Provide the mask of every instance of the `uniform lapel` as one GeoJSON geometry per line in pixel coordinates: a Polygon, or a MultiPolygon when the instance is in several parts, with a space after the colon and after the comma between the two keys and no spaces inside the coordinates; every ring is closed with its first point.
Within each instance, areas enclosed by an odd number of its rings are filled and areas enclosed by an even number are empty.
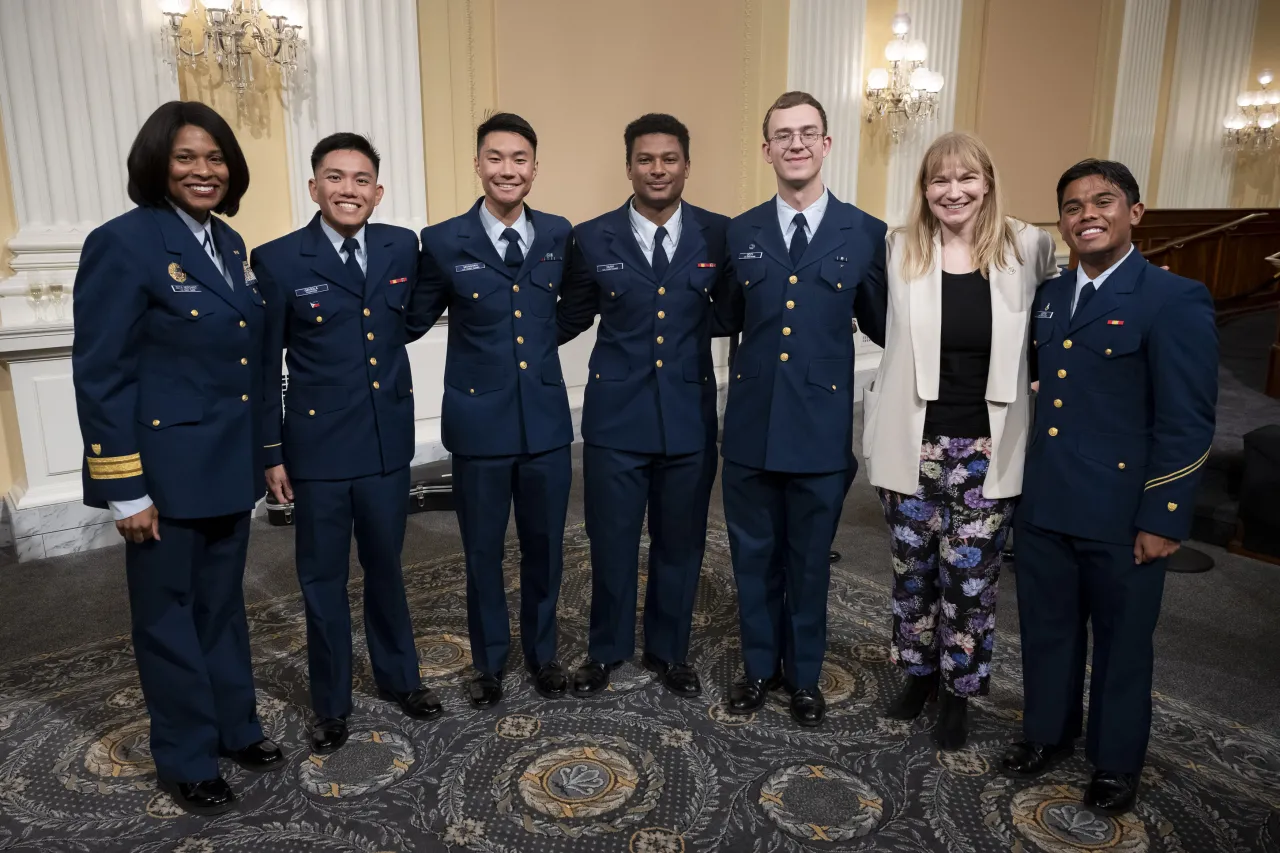
{"type": "Polygon", "coordinates": [[[851,227],[852,221],[849,209],[828,192],[827,207],[820,224],[796,268],[797,271],[821,260],[835,251],[845,240],[844,230],[851,227]]]}
{"type": "Polygon", "coordinates": [[[634,235],[630,221],[630,210],[631,200],[629,200],[611,216],[607,226],[610,235],[609,244],[610,251],[639,274],[643,278],[652,283],[658,283],[651,264],[645,257],[634,235]]]}
{"type": "MultiPolygon", "coordinates": [[[[357,280],[343,263],[338,253],[321,227],[320,213],[317,213],[306,227],[302,245],[301,254],[308,257],[311,269],[327,281],[359,297],[363,298],[363,283],[357,280]]],[[[369,242],[366,238],[366,249],[369,242]]]]}
{"type": "Polygon", "coordinates": [[[777,217],[776,195],[774,201],[759,208],[760,218],[756,225],[754,243],[777,262],[790,269],[792,265],[789,255],[777,217]]]}
{"type": "Polygon", "coordinates": [[[479,211],[480,206],[484,201],[483,196],[473,207],[470,212],[460,219],[457,234],[462,252],[493,269],[505,277],[512,279],[516,277],[515,272],[510,269],[497,251],[484,227],[479,211]]]}
{"type": "Polygon", "coordinates": [[[681,204],[681,229],[680,238],[662,283],[676,274],[695,259],[703,256],[707,245],[702,233],[702,225],[690,205],[681,204]]]}
{"type": "Polygon", "coordinates": [[[230,235],[230,227],[219,219],[214,218],[214,236],[215,244],[231,282],[229,293],[232,298],[232,303],[243,310],[251,303],[248,294],[244,274],[246,258],[238,254],[238,250],[233,248],[234,242],[230,235]]]}
{"type": "Polygon", "coordinates": [[[548,220],[541,220],[541,216],[535,211],[526,205],[525,214],[534,230],[534,236],[531,244],[525,254],[524,259],[516,275],[517,279],[522,279],[530,273],[536,264],[542,261],[545,255],[553,252],[555,239],[548,220]]]}
{"type": "MultiPolygon", "coordinates": [[[[166,250],[181,257],[179,270],[174,270],[171,264],[169,274],[176,280],[183,274],[195,279],[207,290],[215,294],[237,310],[244,306],[196,237],[176,212],[168,208],[154,208],[154,214],[164,239],[166,250]]],[[[239,270],[241,290],[243,288],[243,269],[239,270]]],[[[236,281],[236,272],[232,271],[232,282],[236,281]]]]}
{"type": "Polygon", "coordinates": [[[390,238],[390,231],[384,236],[381,229],[371,225],[366,225],[365,239],[366,249],[366,269],[365,290],[366,294],[372,293],[379,282],[386,283],[385,276],[392,259],[391,249],[393,242],[390,238]]]}
{"type": "Polygon", "coordinates": [[[1073,333],[1078,329],[1114,310],[1118,307],[1121,295],[1132,292],[1147,262],[1135,248],[1121,265],[1104,280],[1103,284],[1087,305],[1075,312],[1067,327],[1067,334],[1073,333]]]}

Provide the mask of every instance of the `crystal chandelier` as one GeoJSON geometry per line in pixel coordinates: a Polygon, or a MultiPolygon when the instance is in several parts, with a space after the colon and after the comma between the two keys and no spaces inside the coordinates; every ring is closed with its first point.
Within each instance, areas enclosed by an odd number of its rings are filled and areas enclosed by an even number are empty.
{"type": "Polygon", "coordinates": [[[887,123],[893,142],[899,142],[907,132],[911,123],[926,121],[932,118],[938,102],[938,95],[944,84],[944,76],[925,67],[928,50],[923,40],[907,40],[911,22],[909,13],[897,13],[893,19],[892,28],[895,38],[885,47],[885,56],[890,68],[874,68],[868,73],[866,96],[870,107],[867,117],[868,124],[879,118],[887,123]]]}
{"type": "Polygon", "coordinates": [[[198,50],[193,35],[182,31],[184,21],[191,10],[193,0],[160,0],[160,8],[167,21],[162,27],[162,36],[171,46],[170,62],[176,67],[185,64],[193,68],[202,62],[213,61],[220,68],[223,79],[235,88],[241,98],[255,83],[251,59],[255,49],[269,67],[277,69],[285,86],[305,62],[306,42],[300,35],[302,27],[288,22],[285,10],[288,0],[204,0],[203,41],[198,50]]]}
{"type": "Polygon", "coordinates": [[[1255,152],[1269,150],[1275,142],[1274,128],[1277,123],[1277,107],[1280,103],[1280,91],[1268,90],[1268,86],[1274,78],[1271,69],[1263,69],[1257,78],[1262,90],[1241,93],[1236,100],[1238,111],[1224,120],[1224,131],[1223,146],[1231,152],[1255,152]]]}

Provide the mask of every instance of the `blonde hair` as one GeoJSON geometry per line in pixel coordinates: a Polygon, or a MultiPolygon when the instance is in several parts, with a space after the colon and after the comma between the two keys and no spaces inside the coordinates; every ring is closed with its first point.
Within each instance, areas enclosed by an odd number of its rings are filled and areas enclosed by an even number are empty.
{"type": "Polygon", "coordinates": [[[942,227],[926,201],[927,183],[943,171],[949,161],[983,176],[989,189],[977,214],[971,257],[975,267],[986,277],[990,269],[1010,265],[1010,255],[1018,266],[1024,263],[1015,236],[1021,222],[1005,216],[995,168],[988,150],[981,140],[969,133],[951,132],[938,137],[926,151],[917,175],[916,188],[907,224],[898,230],[904,234],[904,253],[901,268],[903,275],[909,280],[920,278],[933,268],[936,261],[934,239],[942,227]]]}

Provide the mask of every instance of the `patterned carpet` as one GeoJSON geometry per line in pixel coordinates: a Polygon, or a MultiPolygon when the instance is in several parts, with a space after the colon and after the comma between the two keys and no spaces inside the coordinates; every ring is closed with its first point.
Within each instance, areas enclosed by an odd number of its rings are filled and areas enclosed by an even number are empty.
{"type": "MultiPolygon", "coordinates": [[[[239,810],[213,820],[185,816],[156,789],[147,748],[147,721],[126,638],[44,656],[0,671],[0,849],[20,851],[137,851],[141,853],[302,853],[467,850],[519,853],[682,853],[686,851],[978,851],[1221,853],[1280,850],[1280,738],[1234,725],[1166,697],[1158,697],[1153,746],[1137,811],[1121,820],[1094,816],[1079,804],[1089,770],[1080,757],[1034,783],[1011,783],[993,771],[1003,747],[1018,733],[1020,679],[1016,638],[1000,637],[992,696],[977,706],[969,750],[941,755],[930,744],[928,718],[907,725],[882,719],[877,712],[901,681],[885,658],[886,589],[836,573],[831,600],[831,642],[822,686],[831,708],[824,728],[804,731],[791,722],[779,694],[754,718],[727,717],[719,703],[739,668],[734,591],[724,530],[712,530],[695,621],[694,659],[707,689],[697,702],[676,701],[632,665],[615,674],[612,692],[598,700],[543,701],[517,673],[506,679],[507,699],[497,712],[471,711],[459,686],[468,665],[462,556],[412,565],[406,571],[425,678],[438,689],[448,712],[439,722],[414,722],[374,696],[367,666],[359,673],[351,742],[327,759],[308,756],[304,632],[298,595],[267,602],[250,610],[261,714],[267,733],[289,752],[286,770],[260,777],[223,763],[242,800],[239,810]]],[[[581,528],[570,528],[566,540],[567,568],[560,609],[565,663],[574,665],[584,652],[590,586],[587,543],[581,528]]]]}

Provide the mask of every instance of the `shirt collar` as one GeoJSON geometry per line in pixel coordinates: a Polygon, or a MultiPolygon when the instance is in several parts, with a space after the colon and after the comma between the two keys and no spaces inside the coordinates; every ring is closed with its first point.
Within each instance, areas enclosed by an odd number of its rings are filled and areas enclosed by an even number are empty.
{"type": "Polygon", "coordinates": [[[798,211],[792,207],[782,198],[780,194],[775,196],[778,213],[780,220],[785,220],[786,225],[790,225],[797,213],[805,213],[809,228],[813,228],[812,218],[820,218],[824,215],[829,199],[829,191],[824,187],[823,193],[809,206],[802,211],[798,211]]]}
{"type": "Polygon", "coordinates": [[[177,205],[170,200],[169,204],[179,217],[189,229],[203,248],[204,242],[204,235],[209,234],[212,238],[212,215],[209,216],[204,223],[200,223],[177,205]]]}
{"type": "Polygon", "coordinates": [[[1076,289],[1078,290],[1091,280],[1096,288],[1100,288],[1104,281],[1120,266],[1127,260],[1134,250],[1134,246],[1131,244],[1127,253],[1121,259],[1098,275],[1095,279],[1090,279],[1083,269],[1083,264],[1077,265],[1076,289]]]}
{"type": "MultiPolygon", "coordinates": [[[[322,231],[334,247],[335,251],[342,252],[342,245],[346,238],[340,234],[328,224],[321,215],[320,222],[322,231]]],[[[358,245],[358,251],[367,257],[365,236],[367,226],[362,226],[360,230],[354,237],[358,245]]]]}
{"type": "MultiPolygon", "coordinates": [[[[479,212],[482,224],[491,241],[495,243],[502,238],[502,234],[508,226],[503,223],[488,210],[486,205],[482,199],[479,206],[479,212]]],[[[516,231],[522,243],[521,249],[527,251],[531,244],[531,240],[529,236],[529,220],[527,214],[527,207],[522,205],[520,215],[510,227],[516,231]]]]}
{"type": "MultiPolygon", "coordinates": [[[[656,233],[658,226],[638,212],[635,208],[634,201],[628,203],[628,215],[631,226],[639,244],[646,253],[652,250],[655,242],[656,233]]],[[[681,201],[676,210],[664,225],[672,245],[678,244],[682,225],[682,211],[683,205],[681,201]]]]}

